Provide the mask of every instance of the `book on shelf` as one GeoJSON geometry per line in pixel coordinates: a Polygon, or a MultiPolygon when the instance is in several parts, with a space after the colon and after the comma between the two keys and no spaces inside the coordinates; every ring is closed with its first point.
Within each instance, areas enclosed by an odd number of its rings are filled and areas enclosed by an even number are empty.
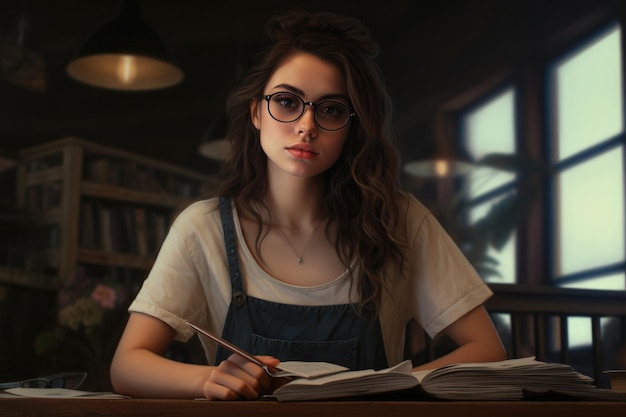
{"type": "Polygon", "coordinates": [[[30,210],[37,211],[45,211],[60,208],[62,197],[62,186],[60,181],[50,181],[37,184],[27,187],[26,192],[25,207],[30,210]]]}
{"type": "Polygon", "coordinates": [[[148,233],[147,218],[146,213],[146,209],[142,207],[134,207],[134,215],[136,236],[137,252],[139,255],[146,256],[150,254],[149,246],[148,233]]]}
{"type": "Polygon", "coordinates": [[[107,157],[100,157],[89,161],[86,179],[100,184],[117,185],[119,184],[120,173],[119,162],[107,157]]]}
{"type": "Polygon", "coordinates": [[[153,243],[152,252],[155,253],[160,249],[161,245],[165,238],[167,233],[168,227],[168,221],[165,214],[161,213],[153,212],[151,214],[151,227],[153,231],[153,243]]]}
{"type": "Polygon", "coordinates": [[[144,256],[150,256],[158,250],[167,233],[168,227],[168,214],[158,210],[139,206],[132,206],[128,204],[103,204],[99,202],[84,201],[81,206],[80,243],[82,247],[92,249],[99,249],[106,252],[133,254],[144,256]]]}
{"type": "Polygon", "coordinates": [[[82,202],[81,215],[82,213],[80,232],[80,242],[81,246],[92,249],[97,247],[97,241],[96,224],[97,220],[95,216],[95,210],[94,205],[91,201],[82,202]]]}
{"type": "Polygon", "coordinates": [[[127,253],[135,254],[138,253],[138,248],[134,215],[133,208],[129,205],[125,205],[118,207],[118,209],[121,220],[121,224],[119,225],[121,229],[120,235],[122,236],[122,250],[127,253]]]}
{"type": "Polygon", "coordinates": [[[596,387],[591,378],[578,372],[566,364],[537,361],[534,357],[528,357],[487,363],[464,363],[451,365],[431,370],[413,371],[411,362],[407,360],[395,366],[377,371],[373,370],[345,371],[314,378],[296,378],[275,390],[269,397],[282,401],[304,401],[351,397],[398,392],[423,397],[445,400],[482,401],[491,400],[504,401],[558,397],[571,399],[586,400],[626,401],[626,394],[596,387]]]}
{"type": "Polygon", "coordinates": [[[100,246],[102,251],[109,252],[113,252],[113,244],[114,240],[111,232],[112,226],[112,220],[111,209],[106,206],[99,205],[98,208],[99,212],[98,217],[100,224],[100,239],[101,237],[100,246]]]}

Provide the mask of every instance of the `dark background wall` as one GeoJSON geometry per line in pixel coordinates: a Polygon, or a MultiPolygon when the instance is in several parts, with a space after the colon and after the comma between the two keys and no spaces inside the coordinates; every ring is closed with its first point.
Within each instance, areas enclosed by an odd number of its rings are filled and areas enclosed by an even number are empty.
{"type": "Polygon", "coordinates": [[[66,136],[73,136],[118,147],[208,172],[215,169],[217,165],[197,155],[197,147],[204,133],[223,107],[227,93],[236,85],[240,68],[246,70],[255,53],[265,44],[263,25],[270,15],[294,9],[333,11],[361,18],[381,45],[380,64],[384,70],[395,107],[394,124],[405,161],[415,156],[419,144],[429,133],[433,115],[445,102],[494,74],[510,74],[511,69],[539,58],[568,31],[574,31],[618,12],[619,0],[536,0],[514,1],[486,0],[453,0],[431,1],[389,0],[382,2],[342,1],[232,1],[223,3],[194,0],[154,0],[141,2],[144,18],[169,41],[186,75],[185,81],[175,87],[151,92],[118,92],[86,86],[71,79],[65,74],[65,67],[78,47],[91,31],[115,14],[120,2],[112,0],[12,0],[0,2],[0,151],[15,151],[66,136]],[[27,88],[12,81],[16,71],[10,48],[14,41],[20,16],[26,17],[25,46],[40,57],[43,67],[38,74],[41,88],[27,88]]]}

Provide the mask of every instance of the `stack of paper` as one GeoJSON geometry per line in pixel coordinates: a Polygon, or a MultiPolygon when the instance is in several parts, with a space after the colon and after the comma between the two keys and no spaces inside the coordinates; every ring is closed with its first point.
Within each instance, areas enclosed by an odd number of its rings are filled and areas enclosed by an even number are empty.
{"type": "Polygon", "coordinates": [[[596,393],[598,389],[592,385],[593,379],[577,372],[569,365],[557,363],[547,363],[536,360],[532,357],[496,362],[458,364],[444,367],[430,371],[419,371],[412,373],[419,381],[424,391],[439,398],[461,400],[515,400],[522,399],[529,393],[545,393],[549,392],[586,394],[592,391],[596,393]]]}
{"type": "Polygon", "coordinates": [[[417,379],[411,375],[411,361],[405,361],[393,367],[378,371],[371,370],[347,371],[316,378],[302,378],[296,379],[279,388],[270,396],[281,401],[296,401],[358,396],[409,389],[418,385],[417,379]]]}
{"type": "Polygon", "coordinates": [[[541,362],[532,357],[486,363],[467,363],[451,365],[432,370],[412,372],[411,363],[406,361],[394,367],[378,371],[369,370],[341,372],[323,377],[307,379],[303,378],[296,379],[277,389],[272,396],[280,401],[299,401],[357,396],[413,389],[418,393],[441,399],[482,401],[487,400],[519,400],[549,395],[565,396],[583,400],[597,400],[626,401],[626,394],[597,388],[590,377],[579,373],[567,364],[541,362]]]}

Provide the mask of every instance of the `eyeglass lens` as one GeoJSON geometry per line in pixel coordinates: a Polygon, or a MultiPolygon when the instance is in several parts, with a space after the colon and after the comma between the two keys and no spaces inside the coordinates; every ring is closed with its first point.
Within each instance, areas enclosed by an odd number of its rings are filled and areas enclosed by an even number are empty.
{"type": "Polygon", "coordinates": [[[46,388],[50,387],[50,386],[47,380],[43,379],[30,379],[32,380],[27,380],[22,382],[21,387],[26,388],[46,388]]]}
{"type": "Polygon", "coordinates": [[[264,97],[268,102],[268,110],[271,116],[278,121],[287,123],[294,121],[301,117],[305,110],[305,105],[312,105],[314,108],[314,118],[318,126],[323,129],[332,131],[343,128],[349,121],[352,114],[349,107],[345,104],[339,101],[333,100],[325,100],[318,103],[305,103],[302,98],[294,94],[285,92],[280,92],[264,97]]]}
{"type": "Polygon", "coordinates": [[[83,383],[86,377],[86,373],[69,373],[65,374],[61,374],[43,378],[38,378],[22,381],[20,386],[24,388],[59,388],[76,389],[83,383]]]}
{"type": "Polygon", "coordinates": [[[65,388],[70,389],[77,389],[82,385],[86,378],[87,374],[85,373],[78,372],[76,373],[67,373],[63,375],[64,382],[65,388]]]}

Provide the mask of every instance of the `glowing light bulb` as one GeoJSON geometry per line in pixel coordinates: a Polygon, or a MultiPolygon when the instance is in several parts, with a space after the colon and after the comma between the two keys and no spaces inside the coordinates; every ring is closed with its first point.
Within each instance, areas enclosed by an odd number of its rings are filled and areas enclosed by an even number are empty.
{"type": "Polygon", "coordinates": [[[135,61],[135,57],[128,55],[123,55],[120,60],[118,66],[117,70],[117,74],[118,78],[121,83],[126,85],[131,84],[136,80],[137,76],[137,64],[135,61]]]}
{"type": "Polygon", "coordinates": [[[436,160],[434,166],[434,170],[436,175],[439,176],[446,176],[449,174],[450,166],[449,162],[445,160],[436,160]]]}

